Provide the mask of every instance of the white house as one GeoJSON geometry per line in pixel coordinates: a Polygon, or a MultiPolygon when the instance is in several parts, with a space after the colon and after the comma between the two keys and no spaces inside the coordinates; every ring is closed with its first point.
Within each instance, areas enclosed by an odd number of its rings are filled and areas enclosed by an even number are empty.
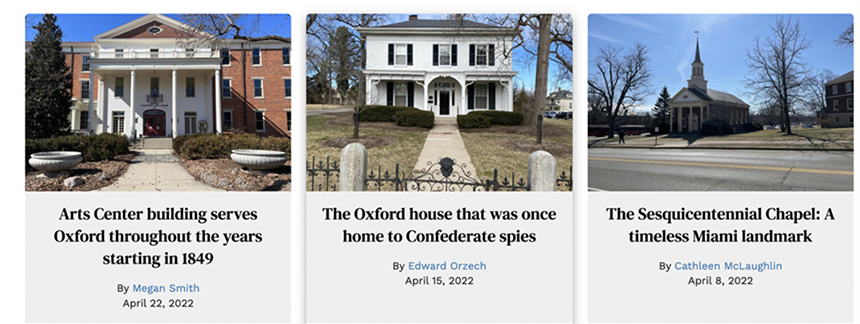
{"type": "Polygon", "coordinates": [[[359,33],[366,40],[367,58],[366,67],[363,71],[367,82],[366,103],[370,105],[406,106],[434,112],[437,117],[451,117],[477,110],[513,111],[513,77],[518,73],[512,70],[511,50],[515,29],[498,27],[465,20],[435,20],[419,19],[413,14],[407,21],[376,27],[358,28],[359,33]]]}

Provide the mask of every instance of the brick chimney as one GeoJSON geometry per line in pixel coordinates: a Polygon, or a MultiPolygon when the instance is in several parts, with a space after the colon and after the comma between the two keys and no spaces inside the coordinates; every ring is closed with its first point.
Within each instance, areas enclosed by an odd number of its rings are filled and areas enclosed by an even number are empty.
{"type": "Polygon", "coordinates": [[[413,20],[417,20],[418,18],[416,14],[412,14],[414,15],[409,15],[409,19],[410,21],[413,20]]]}

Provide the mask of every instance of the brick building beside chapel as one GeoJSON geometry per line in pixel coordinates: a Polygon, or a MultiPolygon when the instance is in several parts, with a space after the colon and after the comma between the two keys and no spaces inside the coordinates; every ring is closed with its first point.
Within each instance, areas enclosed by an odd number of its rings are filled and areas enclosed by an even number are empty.
{"type": "Polygon", "coordinates": [[[240,40],[218,40],[215,44],[203,41],[194,41],[195,37],[188,35],[190,28],[177,20],[158,14],[150,14],[96,36],[93,42],[66,42],[62,44],[73,81],[73,102],[69,118],[72,130],[81,133],[122,133],[131,138],[166,136],[173,137],[186,134],[243,132],[266,136],[289,136],[291,121],[291,85],[290,42],[277,40],[254,41],[240,40]]]}

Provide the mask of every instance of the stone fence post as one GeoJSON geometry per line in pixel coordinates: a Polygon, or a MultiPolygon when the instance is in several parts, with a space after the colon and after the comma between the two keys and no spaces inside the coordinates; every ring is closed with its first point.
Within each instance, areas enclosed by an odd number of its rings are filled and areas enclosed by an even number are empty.
{"type": "Polygon", "coordinates": [[[529,155],[528,164],[528,182],[530,186],[530,191],[555,191],[556,187],[556,159],[549,153],[545,151],[536,151],[529,155]]]}
{"type": "Polygon", "coordinates": [[[352,143],[343,148],[341,155],[340,176],[340,191],[365,191],[365,182],[367,166],[367,149],[361,143],[352,143]]]}

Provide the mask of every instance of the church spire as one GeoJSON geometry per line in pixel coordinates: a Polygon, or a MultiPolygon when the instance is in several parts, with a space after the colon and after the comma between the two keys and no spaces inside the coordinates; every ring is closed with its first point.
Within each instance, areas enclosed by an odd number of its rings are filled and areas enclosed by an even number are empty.
{"type": "Polygon", "coordinates": [[[703,63],[700,58],[699,41],[698,37],[697,35],[697,39],[696,50],[695,59],[693,63],[703,63]]]}
{"type": "Polygon", "coordinates": [[[691,78],[688,82],[688,88],[696,88],[703,91],[707,92],[707,82],[704,77],[704,64],[701,60],[699,42],[698,33],[700,32],[696,31],[694,32],[697,34],[696,45],[696,50],[695,59],[693,63],[691,63],[692,67],[692,71],[691,78]]]}

